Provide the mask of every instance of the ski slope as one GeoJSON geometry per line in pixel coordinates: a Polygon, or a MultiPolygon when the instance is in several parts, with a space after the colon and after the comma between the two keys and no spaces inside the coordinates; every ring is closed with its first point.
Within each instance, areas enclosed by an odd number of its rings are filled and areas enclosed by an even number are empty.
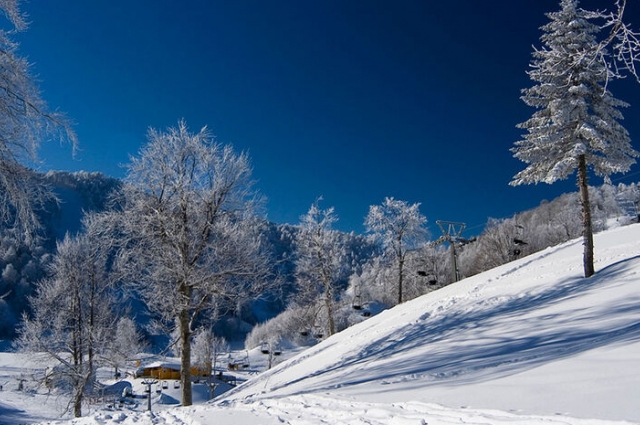
{"type": "MultiPolygon", "coordinates": [[[[582,240],[576,240],[521,259],[434,292],[384,312],[334,336],[259,375],[212,403],[183,408],[159,408],[152,414],[124,409],[99,410],[89,417],[72,420],[77,425],[151,424],[188,425],[275,424],[309,425],[330,424],[573,424],[640,423],[640,224],[610,230],[595,236],[596,274],[588,279],[582,278],[582,240]]],[[[4,393],[0,393],[0,425],[36,422],[53,416],[35,408],[32,415],[27,405],[12,400],[15,421],[3,420],[3,408],[8,412],[4,393]]]]}

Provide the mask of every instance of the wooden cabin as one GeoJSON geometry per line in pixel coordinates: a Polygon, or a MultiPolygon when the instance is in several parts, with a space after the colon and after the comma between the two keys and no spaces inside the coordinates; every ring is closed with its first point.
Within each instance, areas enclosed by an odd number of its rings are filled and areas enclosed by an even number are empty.
{"type": "MultiPolygon", "coordinates": [[[[180,372],[181,368],[179,363],[169,362],[154,362],[141,367],[136,372],[136,377],[144,377],[153,378],[161,380],[180,380],[180,372]]],[[[201,368],[197,366],[191,366],[191,375],[194,377],[209,377],[211,374],[211,368],[201,368]]]]}

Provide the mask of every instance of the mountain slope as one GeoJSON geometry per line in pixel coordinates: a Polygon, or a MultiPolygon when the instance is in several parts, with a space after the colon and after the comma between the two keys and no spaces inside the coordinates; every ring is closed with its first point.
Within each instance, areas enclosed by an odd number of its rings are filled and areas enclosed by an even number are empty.
{"type": "Polygon", "coordinates": [[[582,243],[577,240],[544,251],[470,278],[394,308],[332,337],[227,394],[224,403],[257,401],[313,393],[340,399],[347,397],[360,402],[436,402],[455,409],[464,406],[540,415],[562,414],[574,417],[640,421],[640,375],[640,291],[638,287],[640,264],[640,224],[596,234],[596,275],[589,279],[582,278],[582,243]]]}
{"type": "MultiPolygon", "coordinates": [[[[458,424],[603,425],[625,420],[640,423],[640,375],[640,293],[638,286],[640,267],[640,224],[596,234],[597,274],[588,280],[581,277],[582,245],[578,240],[532,255],[398,306],[334,336],[249,381],[211,404],[180,408],[154,403],[154,413],[144,412],[145,403],[130,406],[92,405],[90,416],[71,420],[73,425],[214,425],[263,424],[319,425],[458,424]]],[[[0,397],[0,425],[15,425],[53,418],[59,400],[44,391],[26,392],[4,387],[0,397]]],[[[0,357],[0,370],[12,376],[27,366],[20,355],[8,353],[0,357]]]]}

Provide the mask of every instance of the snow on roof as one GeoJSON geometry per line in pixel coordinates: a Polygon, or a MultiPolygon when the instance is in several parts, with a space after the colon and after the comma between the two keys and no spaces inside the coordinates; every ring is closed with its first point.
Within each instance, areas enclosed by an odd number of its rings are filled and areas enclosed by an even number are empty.
{"type": "Polygon", "coordinates": [[[179,362],[161,361],[156,361],[151,363],[147,364],[141,366],[140,369],[146,369],[163,368],[176,370],[180,370],[181,367],[179,362]]]}

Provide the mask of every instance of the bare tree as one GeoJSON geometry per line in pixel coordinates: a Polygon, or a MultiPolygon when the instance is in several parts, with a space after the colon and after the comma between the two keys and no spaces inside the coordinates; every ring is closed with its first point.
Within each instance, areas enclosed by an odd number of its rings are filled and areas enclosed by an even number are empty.
{"type": "MultiPolygon", "coordinates": [[[[49,375],[45,377],[47,384],[70,388],[72,395],[67,408],[72,410],[75,417],[81,417],[83,400],[86,394],[92,391],[99,356],[106,351],[108,337],[113,326],[111,284],[108,274],[107,254],[89,232],[73,238],[67,235],[64,240],[58,243],[57,253],[51,265],[51,277],[39,283],[35,296],[30,298],[33,317],[24,316],[16,345],[23,351],[46,354],[50,358],[56,361],[57,365],[49,375]]],[[[85,228],[91,227],[91,220],[86,219],[85,228]]]]}
{"type": "Polygon", "coordinates": [[[404,201],[401,201],[386,197],[382,205],[371,206],[365,221],[365,225],[368,231],[376,236],[381,241],[386,255],[391,258],[397,271],[397,299],[398,305],[404,301],[403,290],[404,269],[407,252],[420,246],[427,236],[427,231],[425,227],[427,220],[419,211],[420,204],[416,203],[411,205],[404,201]]]}
{"type": "Polygon", "coordinates": [[[194,332],[193,345],[194,363],[200,370],[208,372],[209,374],[214,373],[217,367],[217,357],[224,352],[229,352],[229,347],[224,337],[216,337],[210,328],[200,327],[194,332]]]}
{"type": "Polygon", "coordinates": [[[17,31],[25,30],[27,26],[24,15],[19,11],[19,0],[0,0],[0,8],[13,27],[11,30],[0,29],[0,221],[26,230],[28,237],[38,225],[35,210],[54,197],[52,193],[33,172],[23,164],[36,161],[38,148],[42,140],[48,138],[57,138],[71,142],[75,148],[76,137],[68,122],[62,114],[49,111],[30,73],[30,65],[26,59],[19,56],[17,52],[18,44],[11,40],[11,35],[17,31]]]}
{"type": "Polygon", "coordinates": [[[472,275],[474,274],[497,267],[523,255],[527,253],[520,251],[527,246],[515,245],[513,240],[517,238],[517,225],[514,219],[497,219],[489,218],[485,228],[472,249],[474,253],[473,262],[470,266],[472,275]]]}
{"type": "Polygon", "coordinates": [[[104,360],[114,368],[114,376],[116,380],[121,376],[119,370],[129,361],[133,359],[135,355],[141,353],[145,346],[143,338],[138,329],[134,320],[128,317],[121,317],[117,322],[115,328],[115,332],[110,333],[108,340],[108,348],[104,355],[104,360]]]}
{"type": "Polygon", "coordinates": [[[338,282],[340,270],[340,264],[345,255],[344,247],[340,242],[337,231],[332,229],[333,224],[338,220],[333,207],[323,210],[319,206],[320,197],[302,217],[296,237],[296,269],[295,274],[298,287],[298,294],[297,298],[301,305],[313,305],[320,295],[327,322],[326,329],[330,336],[336,332],[335,318],[333,308],[335,293],[335,287],[338,282]]]}
{"type": "Polygon", "coordinates": [[[198,133],[190,133],[182,120],[178,125],[163,132],[149,130],[147,144],[129,166],[119,212],[112,215],[121,239],[118,263],[126,279],[133,283],[150,309],[167,323],[177,323],[181,353],[181,373],[182,405],[192,405],[191,371],[191,335],[198,320],[212,320],[221,313],[224,302],[237,303],[237,298],[254,296],[262,291],[269,270],[268,261],[259,232],[259,221],[254,215],[259,198],[253,188],[249,160],[246,154],[236,154],[230,146],[217,145],[205,127],[198,133]]]}
{"type": "Polygon", "coordinates": [[[592,213],[588,185],[588,169],[605,178],[614,173],[627,172],[639,154],[631,146],[628,132],[619,122],[624,117],[619,109],[629,105],[615,98],[607,88],[608,79],[619,77],[621,68],[634,73],[636,57],[640,52],[637,37],[622,22],[625,2],[617,2],[619,12],[608,15],[579,9],[577,0],[561,0],[561,11],[547,14],[551,22],[542,27],[544,48],[534,51],[532,67],[528,74],[537,84],[523,91],[522,99],[528,105],[538,109],[530,119],[517,127],[528,130],[522,141],[515,142],[514,156],[529,165],[515,176],[510,184],[515,185],[543,182],[550,183],[566,178],[576,170],[581,201],[584,245],[584,276],[588,277],[594,274],[592,213]],[[606,27],[612,27],[609,36],[602,39],[598,38],[599,33],[606,27]],[[616,56],[611,56],[607,51],[611,44],[616,56]],[[595,23],[596,19],[605,19],[606,23],[602,25],[595,23]]]}

